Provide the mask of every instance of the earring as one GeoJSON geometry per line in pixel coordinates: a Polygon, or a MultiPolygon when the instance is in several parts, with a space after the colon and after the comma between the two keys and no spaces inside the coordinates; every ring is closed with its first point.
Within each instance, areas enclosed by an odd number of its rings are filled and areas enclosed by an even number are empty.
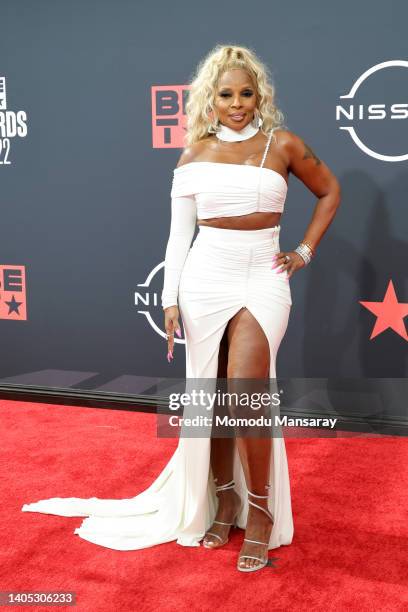
{"type": "Polygon", "coordinates": [[[210,121],[208,129],[208,133],[216,133],[218,132],[220,128],[220,124],[219,119],[215,114],[215,113],[212,109],[208,114],[214,118],[214,116],[216,117],[215,121],[210,121]]]}
{"type": "Polygon", "coordinates": [[[256,107],[254,111],[254,116],[252,121],[251,123],[254,128],[260,128],[263,122],[261,115],[258,109],[256,107]]]}

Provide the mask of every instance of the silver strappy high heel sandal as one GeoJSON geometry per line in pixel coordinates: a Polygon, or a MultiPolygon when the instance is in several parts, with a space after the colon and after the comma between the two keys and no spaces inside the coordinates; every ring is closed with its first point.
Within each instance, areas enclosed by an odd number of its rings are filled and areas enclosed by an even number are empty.
{"type": "MultiPolygon", "coordinates": [[[[228,539],[229,529],[228,531],[227,538],[224,540],[217,534],[211,531],[207,531],[204,537],[210,535],[218,539],[220,542],[219,544],[207,543],[203,539],[203,546],[207,548],[218,548],[228,543],[228,539]]],[[[230,489],[234,488],[235,484],[234,480],[231,481],[223,485],[216,486],[216,493],[230,489]]],[[[231,527],[236,525],[236,521],[239,513],[239,509],[233,518],[233,522],[229,523],[224,522],[215,520],[212,522],[214,523],[231,527]]]]}
{"type": "MultiPolygon", "coordinates": [[[[244,572],[249,572],[256,571],[263,568],[267,565],[268,561],[268,548],[266,554],[263,558],[251,555],[240,555],[238,559],[237,570],[244,572]],[[240,566],[240,561],[247,559],[254,559],[260,562],[258,564],[251,567],[240,566]]],[[[269,510],[264,508],[248,499],[248,504],[253,506],[257,508],[266,514],[273,524],[274,520],[272,515],[269,510]]],[[[261,542],[244,538],[245,543],[246,542],[268,546],[269,542],[261,542]]],[[[253,493],[248,490],[248,494],[256,498],[263,499],[268,499],[269,495],[258,495],[253,493]]],[[[271,485],[265,485],[265,488],[269,489],[271,485]]]]}

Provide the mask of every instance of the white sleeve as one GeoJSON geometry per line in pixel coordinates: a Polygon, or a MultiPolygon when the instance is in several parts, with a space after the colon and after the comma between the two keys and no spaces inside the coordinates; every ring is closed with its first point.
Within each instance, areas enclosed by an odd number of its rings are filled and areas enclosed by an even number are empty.
{"type": "Polygon", "coordinates": [[[177,196],[173,195],[171,202],[171,220],[169,237],[166,249],[165,257],[164,280],[161,301],[163,310],[168,307],[173,305],[177,305],[178,290],[181,273],[188,253],[195,230],[197,217],[197,212],[196,203],[194,195],[182,196],[177,196]]]}

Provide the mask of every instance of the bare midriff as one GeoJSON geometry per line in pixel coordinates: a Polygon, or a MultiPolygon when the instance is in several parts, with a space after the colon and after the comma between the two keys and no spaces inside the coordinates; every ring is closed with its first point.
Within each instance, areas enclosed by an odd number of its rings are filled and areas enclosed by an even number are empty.
{"type": "Polygon", "coordinates": [[[260,229],[264,229],[277,226],[279,224],[282,213],[272,212],[256,212],[254,213],[231,217],[223,217],[204,219],[200,219],[196,222],[198,226],[203,225],[224,229],[253,230],[260,229]]]}

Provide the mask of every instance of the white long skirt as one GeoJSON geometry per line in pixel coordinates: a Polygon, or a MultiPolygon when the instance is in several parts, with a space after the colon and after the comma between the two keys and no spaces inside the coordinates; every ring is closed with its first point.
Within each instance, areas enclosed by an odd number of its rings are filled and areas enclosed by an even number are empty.
{"type": "MultiPolygon", "coordinates": [[[[279,241],[280,226],[258,230],[236,230],[199,226],[199,232],[187,256],[179,284],[179,309],[185,333],[186,363],[186,379],[203,379],[216,382],[220,343],[229,320],[244,306],[254,315],[267,337],[270,351],[270,379],[276,379],[276,358],[278,349],[287,327],[292,301],[288,273],[278,273],[278,268],[272,269],[271,256],[280,250],[279,241]]],[[[181,435],[177,448],[161,473],[145,491],[130,499],[66,498],[53,498],[23,505],[22,510],[64,516],[87,516],[74,533],[87,541],[116,550],[137,550],[173,540],[184,546],[197,546],[214,520],[218,504],[210,461],[210,436],[192,437],[181,435]]],[[[288,467],[284,438],[276,435],[275,427],[270,458],[270,482],[268,506],[274,518],[268,549],[290,544],[293,537],[293,524],[288,467]]],[[[235,444],[234,471],[235,489],[242,499],[242,506],[237,521],[237,526],[245,529],[248,510],[247,490],[243,471],[235,444]]]]}

